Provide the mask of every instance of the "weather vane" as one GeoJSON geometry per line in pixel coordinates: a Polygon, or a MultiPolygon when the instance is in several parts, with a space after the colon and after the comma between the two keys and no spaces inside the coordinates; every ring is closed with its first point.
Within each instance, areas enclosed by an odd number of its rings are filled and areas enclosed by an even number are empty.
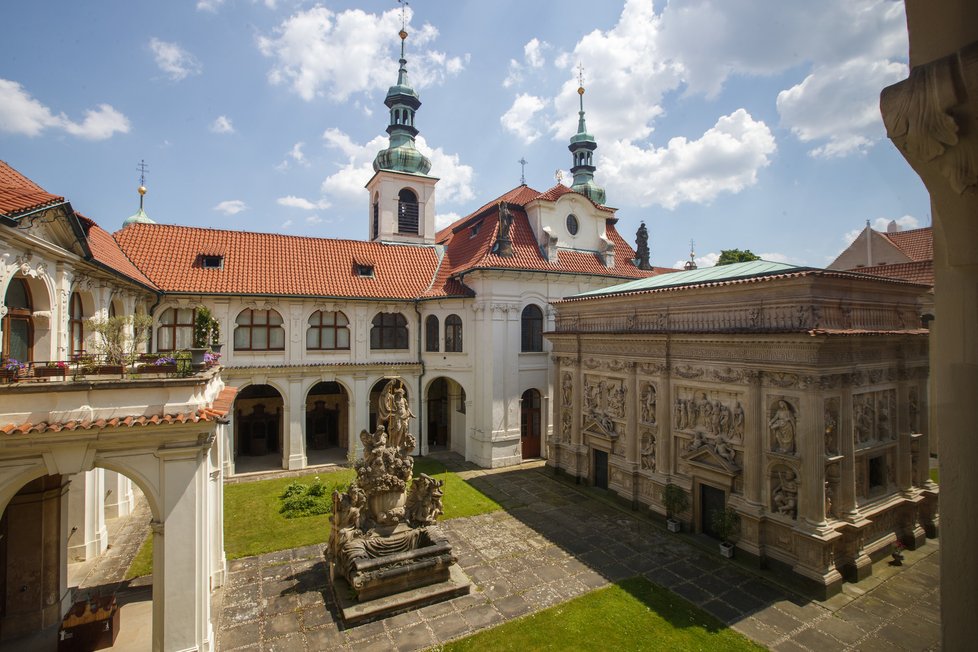
{"type": "Polygon", "coordinates": [[[521,185],[526,185],[525,176],[525,166],[528,162],[525,157],[521,157],[517,162],[521,164],[521,185]]]}
{"type": "Polygon", "coordinates": [[[396,0],[401,7],[401,15],[402,31],[406,31],[406,8],[410,5],[406,0],[396,0]]]}
{"type": "Polygon", "coordinates": [[[579,62],[577,67],[578,69],[578,75],[579,85],[582,89],[584,84],[584,72],[583,64],[579,62]]]}
{"type": "Polygon", "coordinates": [[[558,169],[555,172],[555,177],[558,184],[562,182],[563,175],[562,170],[558,169]]]}
{"type": "Polygon", "coordinates": [[[137,167],[140,172],[140,186],[145,186],[145,174],[148,169],[147,165],[146,165],[144,160],[141,160],[137,167]]]}

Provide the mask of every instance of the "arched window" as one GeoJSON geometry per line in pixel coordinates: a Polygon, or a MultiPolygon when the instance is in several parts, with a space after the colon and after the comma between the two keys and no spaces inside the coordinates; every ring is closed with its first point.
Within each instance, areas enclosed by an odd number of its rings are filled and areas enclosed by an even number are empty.
{"type": "Polygon", "coordinates": [[[458,315],[452,314],[447,317],[445,321],[445,352],[463,352],[462,341],[462,320],[458,315]]]}
{"type": "Polygon", "coordinates": [[[13,359],[19,362],[33,361],[33,305],[31,296],[26,280],[19,278],[12,279],[6,293],[4,301],[7,311],[3,318],[2,325],[3,336],[2,349],[2,356],[4,360],[13,359]]]}
{"type": "Polygon", "coordinates": [[[68,322],[69,330],[69,356],[72,356],[84,353],[84,344],[85,340],[84,327],[84,320],[85,320],[81,298],[78,292],[73,292],[70,297],[69,304],[69,318],[68,322]]]}
{"type": "Polygon", "coordinates": [[[307,350],[349,350],[349,336],[348,319],[343,312],[317,311],[309,316],[306,340],[307,350]]]}
{"type": "Polygon", "coordinates": [[[521,352],[539,352],[543,350],[543,340],[542,336],[543,328],[543,316],[540,308],[533,304],[529,304],[523,309],[521,317],[521,352]]]}
{"type": "Polygon", "coordinates": [[[247,309],[240,312],[235,321],[236,325],[234,332],[234,349],[244,351],[284,350],[285,334],[281,315],[276,310],[259,310],[247,309]]]}
{"type": "Polygon", "coordinates": [[[373,204],[372,229],[372,238],[375,239],[379,237],[379,197],[375,192],[373,204]]]}
{"type": "Polygon", "coordinates": [[[417,196],[410,188],[404,188],[398,194],[398,233],[416,235],[419,233],[419,209],[417,196]]]}
{"type": "Polygon", "coordinates": [[[425,324],[425,350],[428,352],[439,352],[439,321],[437,317],[433,315],[429,315],[426,319],[425,324]]]}
{"type": "Polygon", "coordinates": [[[172,351],[190,348],[193,343],[193,334],[195,318],[195,309],[187,308],[169,308],[160,315],[160,324],[157,330],[157,351],[172,351]]]}
{"type": "Polygon", "coordinates": [[[399,313],[379,313],[373,318],[370,339],[370,349],[408,349],[408,331],[405,317],[399,313]]]}

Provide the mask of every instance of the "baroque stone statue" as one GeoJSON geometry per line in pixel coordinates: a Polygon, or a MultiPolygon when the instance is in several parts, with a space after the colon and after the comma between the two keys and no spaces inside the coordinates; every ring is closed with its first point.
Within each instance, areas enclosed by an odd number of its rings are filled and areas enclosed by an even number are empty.
{"type": "Polygon", "coordinates": [[[784,399],[779,399],[770,420],[769,425],[774,441],[774,451],[791,454],[795,454],[796,418],[794,411],[789,402],[784,399]]]}
{"type": "Polygon", "coordinates": [[[795,519],[797,514],[798,480],[793,470],[777,470],[778,483],[774,487],[772,492],[773,510],[780,514],[795,519]]]}

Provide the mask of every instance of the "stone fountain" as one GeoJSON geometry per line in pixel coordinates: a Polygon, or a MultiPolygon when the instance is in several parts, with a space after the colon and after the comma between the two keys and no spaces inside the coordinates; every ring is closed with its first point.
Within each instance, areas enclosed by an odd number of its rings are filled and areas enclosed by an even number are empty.
{"type": "Polygon", "coordinates": [[[422,473],[414,479],[412,452],[417,441],[410,431],[410,421],[415,415],[411,412],[401,378],[393,378],[385,385],[378,402],[378,425],[375,432],[362,431],[363,455],[355,464],[357,478],[343,494],[334,490],[330,537],[326,552],[333,595],[344,623],[352,625],[470,592],[470,583],[457,564],[457,559],[447,538],[435,523],[442,510],[442,482],[422,473]]]}

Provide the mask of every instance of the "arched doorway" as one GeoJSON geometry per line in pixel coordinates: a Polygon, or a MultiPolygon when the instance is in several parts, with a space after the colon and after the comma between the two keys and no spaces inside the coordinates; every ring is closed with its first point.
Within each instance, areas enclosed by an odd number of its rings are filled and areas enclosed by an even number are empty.
{"type": "Polygon", "coordinates": [[[426,422],[426,436],[429,450],[453,450],[464,452],[464,437],[466,430],[466,397],[464,389],[456,382],[450,378],[440,377],[432,381],[428,387],[425,416],[426,422]]]}
{"type": "Polygon", "coordinates": [[[306,398],[305,440],[307,461],[310,466],[315,465],[339,462],[345,459],[349,443],[349,397],[344,387],[335,381],[318,382],[311,388],[306,398]]]}
{"type": "Polygon", "coordinates": [[[522,394],[521,401],[521,450],[523,459],[540,458],[541,450],[541,393],[535,389],[529,389],[522,394]]]}
{"type": "Polygon", "coordinates": [[[270,385],[250,385],[238,392],[234,404],[234,449],[236,474],[282,468],[284,400],[277,389],[270,385]]]}

